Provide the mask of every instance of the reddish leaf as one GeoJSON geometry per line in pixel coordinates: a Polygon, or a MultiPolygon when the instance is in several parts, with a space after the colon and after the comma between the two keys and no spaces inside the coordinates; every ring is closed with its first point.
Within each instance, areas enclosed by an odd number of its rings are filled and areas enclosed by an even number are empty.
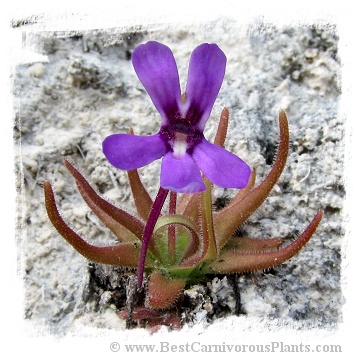
{"type": "Polygon", "coordinates": [[[140,247],[140,243],[122,243],[114,246],[98,247],[91,245],[84,240],[68,226],[66,224],[60,215],[57,209],[53,192],[51,185],[48,181],[44,182],[45,202],[47,212],[49,218],[56,229],[68,243],[72,245],[76,250],[86,258],[94,262],[99,263],[119,266],[128,267],[137,267],[140,247]]]}
{"type": "Polygon", "coordinates": [[[65,160],[64,163],[67,168],[75,179],[79,190],[84,199],[88,205],[93,211],[103,222],[110,229],[117,235],[119,239],[125,239],[132,242],[132,236],[123,235],[124,231],[119,229],[117,223],[130,231],[137,238],[141,239],[145,225],[135,217],[113,205],[98,195],[95,191],[81,174],[69,161],[65,160]]]}
{"type": "Polygon", "coordinates": [[[212,271],[223,273],[235,273],[247,272],[264,269],[267,269],[281,264],[295,255],[309,240],[315,231],[323,216],[323,211],[319,211],[305,231],[294,241],[289,245],[282,249],[270,252],[250,253],[240,252],[236,250],[234,251],[226,251],[222,253],[217,261],[211,264],[212,271]]]}
{"type": "Polygon", "coordinates": [[[152,308],[157,309],[164,309],[168,308],[173,305],[176,301],[179,295],[182,291],[186,283],[186,279],[180,279],[176,278],[174,279],[166,277],[162,273],[155,271],[150,277],[148,283],[148,288],[147,305],[152,308]]]}
{"type": "Polygon", "coordinates": [[[232,251],[233,250],[248,252],[258,252],[268,250],[275,249],[281,246],[284,241],[282,238],[277,238],[261,239],[257,238],[239,237],[232,237],[224,247],[224,249],[232,251]]]}
{"type": "Polygon", "coordinates": [[[269,174],[257,187],[252,190],[242,199],[236,202],[232,202],[225,208],[215,214],[215,224],[216,236],[218,240],[218,246],[222,247],[233,234],[245,221],[263,202],[267,197],[281,175],[287,159],[289,143],[289,134],[287,118],[285,112],[281,111],[279,116],[280,136],[280,141],[278,151],[275,162],[269,174]]]}
{"type": "Polygon", "coordinates": [[[214,140],[214,144],[224,147],[224,143],[226,138],[228,126],[229,118],[229,112],[228,108],[224,108],[222,111],[216,135],[214,140]]]}
{"type": "Polygon", "coordinates": [[[238,192],[234,198],[233,198],[229,204],[232,206],[235,205],[248,195],[248,194],[253,188],[255,184],[256,176],[256,172],[257,171],[253,170],[250,176],[247,186],[240,190],[238,192]]]}
{"type": "Polygon", "coordinates": [[[141,218],[145,221],[147,220],[150,212],[151,207],[153,202],[149,194],[146,190],[141,181],[137,170],[129,170],[128,173],[129,181],[135,204],[137,212],[141,218]]]}

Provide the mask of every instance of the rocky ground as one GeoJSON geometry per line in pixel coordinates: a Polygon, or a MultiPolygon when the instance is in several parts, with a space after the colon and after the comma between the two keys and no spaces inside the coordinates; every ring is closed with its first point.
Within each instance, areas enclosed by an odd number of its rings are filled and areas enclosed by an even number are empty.
{"type": "MultiPolygon", "coordinates": [[[[338,116],[340,89],[340,60],[337,53],[338,46],[337,29],[333,26],[297,26],[280,28],[262,22],[241,26],[228,19],[215,22],[189,26],[157,25],[153,27],[129,27],[122,29],[62,32],[34,32],[24,30],[24,39],[36,45],[38,53],[47,56],[48,61],[17,66],[14,76],[16,168],[18,189],[18,245],[25,282],[23,314],[39,330],[45,329],[56,335],[64,335],[86,326],[108,329],[125,329],[125,324],[116,314],[124,298],[124,281],[106,267],[97,267],[99,271],[117,285],[97,285],[98,276],[93,276],[93,267],[64,241],[49,223],[44,209],[42,185],[45,179],[52,182],[60,209],[67,222],[88,241],[105,244],[114,240],[81,199],[73,180],[63,166],[63,159],[68,157],[103,195],[122,207],[134,210],[126,173],[110,166],[100,148],[105,136],[134,128],[136,134],[153,134],[159,130],[159,116],[135,74],[130,59],[132,51],[138,44],[151,40],[163,42],[171,48],[176,58],[183,88],[185,84],[190,52],[202,42],[216,42],[228,57],[226,76],[205,132],[207,138],[212,138],[220,111],[225,105],[231,110],[231,118],[226,147],[257,169],[258,183],[270,169],[277,146],[277,115],[281,107],[288,114],[291,132],[290,152],[287,167],[280,181],[267,200],[242,228],[240,234],[256,237],[278,236],[292,238],[301,233],[320,208],[326,213],[315,235],[300,253],[289,261],[269,271],[237,276],[242,315],[228,318],[228,323],[241,324],[247,317],[289,326],[318,327],[336,327],[342,320],[341,268],[343,235],[343,218],[342,207],[345,194],[343,175],[344,155],[344,119],[338,116]]],[[[191,303],[184,316],[189,328],[196,324],[203,324],[207,328],[214,322],[235,315],[237,305],[232,280],[218,275],[202,285],[190,287],[185,293],[185,299],[191,303]]],[[[155,162],[140,171],[152,197],[156,193],[160,163],[155,162]]],[[[234,191],[216,188],[215,199],[218,204],[231,197],[234,191]]]]}

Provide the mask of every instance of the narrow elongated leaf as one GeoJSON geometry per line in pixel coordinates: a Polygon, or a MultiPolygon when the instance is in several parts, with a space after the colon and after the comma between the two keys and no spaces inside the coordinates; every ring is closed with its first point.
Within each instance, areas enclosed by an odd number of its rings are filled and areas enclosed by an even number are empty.
{"type": "Polygon", "coordinates": [[[177,213],[183,215],[187,217],[196,224],[198,224],[199,220],[199,194],[184,194],[180,199],[177,206],[177,213]]]}
{"type": "Polygon", "coordinates": [[[282,238],[275,238],[263,239],[243,237],[232,237],[224,247],[224,249],[229,250],[236,250],[246,252],[258,252],[268,250],[275,249],[281,246],[284,241],[282,238]]]}
{"type": "Polygon", "coordinates": [[[235,197],[231,200],[229,204],[231,205],[235,205],[248,195],[248,194],[253,188],[255,184],[256,175],[256,171],[254,170],[253,170],[250,176],[247,186],[240,190],[238,192],[235,197]]]}
{"type": "Polygon", "coordinates": [[[207,245],[207,250],[203,260],[207,262],[216,259],[218,252],[215,236],[215,232],[214,227],[212,209],[212,185],[210,181],[206,178],[205,179],[206,191],[202,192],[201,196],[202,200],[201,208],[202,216],[202,235],[206,245],[207,245]]]}
{"type": "Polygon", "coordinates": [[[295,255],[307,243],[314,233],[323,216],[323,211],[319,211],[305,231],[294,241],[289,245],[279,250],[269,252],[249,253],[241,252],[237,250],[231,251],[226,251],[221,253],[217,261],[213,262],[210,267],[211,267],[212,271],[223,273],[236,273],[247,272],[270,268],[281,264],[295,255]]]}
{"type": "Polygon", "coordinates": [[[192,267],[203,262],[210,262],[217,258],[218,250],[215,237],[213,220],[212,209],[212,196],[211,198],[212,184],[208,179],[204,178],[204,182],[206,186],[206,190],[198,195],[200,202],[200,207],[201,213],[199,217],[200,221],[201,231],[199,236],[200,240],[200,250],[193,255],[189,258],[182,262],[179,266],[182,268],[187,268],[192,267]]]}
{"type": "Polygon", "coordinates": [[[281,111],[279,115],[280,141],[275,162],[270,172],[267,176],[257,187],[253,189],[243,198],[234,202],[232,202],[222,210],[215,213],[214,221],[215,223],[216,236],[218,241],[218,246],[222,247],[232,235],[246,220],[264,201],[279,178],[285,165],[287,159],[289,144],[289,134],[287,117],[284,111],[281,111]]]}
{"type": "Polygon", "coordinates": [[[129,181],[138,215],[145,221],[147,220],[150,212],[151,207],[153,202],[149,194],[146,190],[142,183],[137,170],[129,170],[128,173],[129,181]]]}
{"type": "Polygon", "coordinates": [[[45,203],[48,216],[53,225],[61,236],[77,251],[86,258],[93,262],[118,266],[127,267],[137,267],[140,248],[140,243],[122,243],[117,245],[100,247],[94,246],[85,241],[66,224],[60,215],[56,206],[55,200],[52,188],[50,183],[47,180],[44,184],[45,203]]]}
{"type": "Polygon", "coordinates": [[[214,144],[224,147],[224,145],[227,133],[229,118],[229,112],[228,108],[224,108],[222,111],[216,135],[214,140],[214,144]]]}
{"type": "Polygon", "coordinates": [[[69,161],[65,160],[65,165],[75,179],[79,190],[86,203],[107,227],[122,241],[132,241],[136,238],[141,239],[145,225],[135,217],[121,209],[113,205],[98,195],[95,191],[81,174],[69,161]],[[128,229],[134,236],[131,234],[126,234],[128,229]],[[124,229],[121,229],[121,225],[124,229]]]}

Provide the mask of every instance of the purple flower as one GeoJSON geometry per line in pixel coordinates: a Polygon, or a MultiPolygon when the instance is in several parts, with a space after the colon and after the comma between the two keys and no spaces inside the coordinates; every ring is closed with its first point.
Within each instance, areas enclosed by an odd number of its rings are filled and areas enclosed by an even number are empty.
{"type": "Polygon", "coordinates": [[[244,188],[247,184],[251,171],[248,165],[238,157],[222,148],[207,141],[203,134],[204,126],[210,115],[212,108],[221,86],[225,72],[226,62],[226,57],[216,44],[203,44],[197,47],[192,53],[189,66],[186,93],[186,100],[182,101],[178,71],[174,57],[170,49],[166,46],[157,42],[151,41],[137,47],[132,54],[132,62],[137,75],[150,96],[162,119],[160,131],[156,135],[146,136],[138,136],[127,134],[117,134],[107,137],[103,143],[103,152],[110,163],[117,168],[125,170],[131,170],[144,166],[157,159],[163,157],[162,161],[160,185],[164,188],[181,193],[194,193],[206,190],[200,171],[212,182],[219,186],[227,188],[244,188]]]}

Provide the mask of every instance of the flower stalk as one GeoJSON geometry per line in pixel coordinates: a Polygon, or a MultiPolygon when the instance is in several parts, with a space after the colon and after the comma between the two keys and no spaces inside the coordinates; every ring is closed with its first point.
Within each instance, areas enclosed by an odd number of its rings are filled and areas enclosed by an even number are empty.
{"type": "MultiPolygon", "coordinates": [[[[171,257],[175,257],[176,255],[176,229],[175,225],[169,225],[168,228],[168,248],[169,256],[171,257]]],[[[169,215],[175,215],[176,213],[177,197],[177,193],[173,191],[170,191],[169,211],[169,215]]],[[[176,263],[173,260],[172,263],[176,263]]]]}
{"type": "Polygon", "coordinates": [[[145,227],[143,234],[141,248],[138,265],[138,285],[142,286],[144,270],[145,261],[148,248],[152,235],[154,229],[169,191],[161,187],[160,187],[156,198],[151,208],[145,227]]]}

